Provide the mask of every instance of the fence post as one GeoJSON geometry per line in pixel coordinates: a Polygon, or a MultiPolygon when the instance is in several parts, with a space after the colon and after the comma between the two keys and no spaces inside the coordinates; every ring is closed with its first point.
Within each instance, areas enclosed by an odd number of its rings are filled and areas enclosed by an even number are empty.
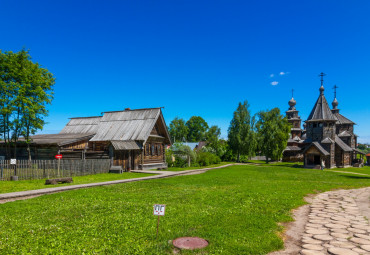
{"type": "Polygon", "coordinates": [[[45,159],[43,162],[42,160],[43,174],[43,178],[46,178],[46,164],[45,159]]]}

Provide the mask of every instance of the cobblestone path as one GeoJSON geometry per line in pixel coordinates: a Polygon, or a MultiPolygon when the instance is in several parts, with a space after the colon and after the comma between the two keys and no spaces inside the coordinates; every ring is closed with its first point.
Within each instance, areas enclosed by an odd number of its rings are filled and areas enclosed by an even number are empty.
{"type": "Polygon", "coordinates": [[[368,219],[370,212],[369,204],[370,188],[361,188],[363,189],[330,191],[320,194],[315,197],[310,205],[308,218],[302,238],[302,243],[300,253],[304,255],[317,255],[326,254],[347,255],[370,254],[370,227],[368,219]],[[363,201],[358,201],[361,196],[363,201]]]}

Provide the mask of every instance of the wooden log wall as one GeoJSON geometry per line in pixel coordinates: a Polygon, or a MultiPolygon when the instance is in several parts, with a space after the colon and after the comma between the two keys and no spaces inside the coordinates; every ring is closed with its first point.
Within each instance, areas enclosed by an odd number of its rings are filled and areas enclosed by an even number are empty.
{"type": "Polygon", "coordinates": [[[144,151],[144,164],[161,163],[163,163],[165,160],[165,148],[163,143],[152,141],[153,142],[148,142],[145,144],[144,151]]]}

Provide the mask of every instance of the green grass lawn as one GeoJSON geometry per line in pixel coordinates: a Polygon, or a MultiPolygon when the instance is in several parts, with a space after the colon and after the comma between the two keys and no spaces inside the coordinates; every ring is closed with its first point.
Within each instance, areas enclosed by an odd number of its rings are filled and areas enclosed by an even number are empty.
{"type": "Polygon", "coordinates": [[[185,251],[180,254],[263,254],[283,248],[283,242],[280,237],[283,229],[278,223],[290,221],[292,209],[304,204],[303,197],[308,194],[341,188],[353,188],[370,186],[370,177],[317,170],[312,170],[286,165],[272,164],[268,166],[235,166],[209,171],[203,174],[182,176],[170,178],[76,190],[61,193],[46,195],[32,199],[0,204],[0,254],[172,254],[173,247],[169,241],[182,236],[198,236],[207,239],[210,245],[202,251],[185,251]],[[153,215],[152,206],[157,203],[166,204],[166,215],[160,218],[159,239],[155,239],[157,217],[153,215]]]}
{"type": "Polygon", "coordinates": [[[361,168],[352,167],[350,168],[337,168],[331,169],[329,170],[338,171],[351,172],[364,174],[368,174],[370,177],[370,166],[365,166],[361,168]]]}
{"type": "Polygon", "coordinates": [[[140,177],[149,176],[153,174],[133,173],[126,172],[122,174],[110,174],[108,173],[73,177],[73,183],[67,184],[49,185],[45,185],[45,179],[32,180],[10,181],[0,181],[0,193],[6,193],[20,191],[40,189],[54,187],[82,184],[110,181],[124,179],[136,178],[140,177]]]}

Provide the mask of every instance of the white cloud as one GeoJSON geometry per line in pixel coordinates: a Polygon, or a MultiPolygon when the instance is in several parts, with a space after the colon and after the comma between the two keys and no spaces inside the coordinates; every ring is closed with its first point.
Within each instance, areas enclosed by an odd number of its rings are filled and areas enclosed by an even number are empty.
{"type": "Polygon", "coordinates": [[[272,84],[271,85],[275,86],[278,85],[279,82],[275,81],[274,81],[270,83],[272,84]]]}
{"type": "Polygon", "coordinates": [[[270,74],[270,78],[273,78],[274,76],[274,74],[270,74]]]}
{"type": "Polygon", "coordinates": [[[283,76],[283,75],[287,74],[284,72],[280,72],[279,75],[283,76]]]}

